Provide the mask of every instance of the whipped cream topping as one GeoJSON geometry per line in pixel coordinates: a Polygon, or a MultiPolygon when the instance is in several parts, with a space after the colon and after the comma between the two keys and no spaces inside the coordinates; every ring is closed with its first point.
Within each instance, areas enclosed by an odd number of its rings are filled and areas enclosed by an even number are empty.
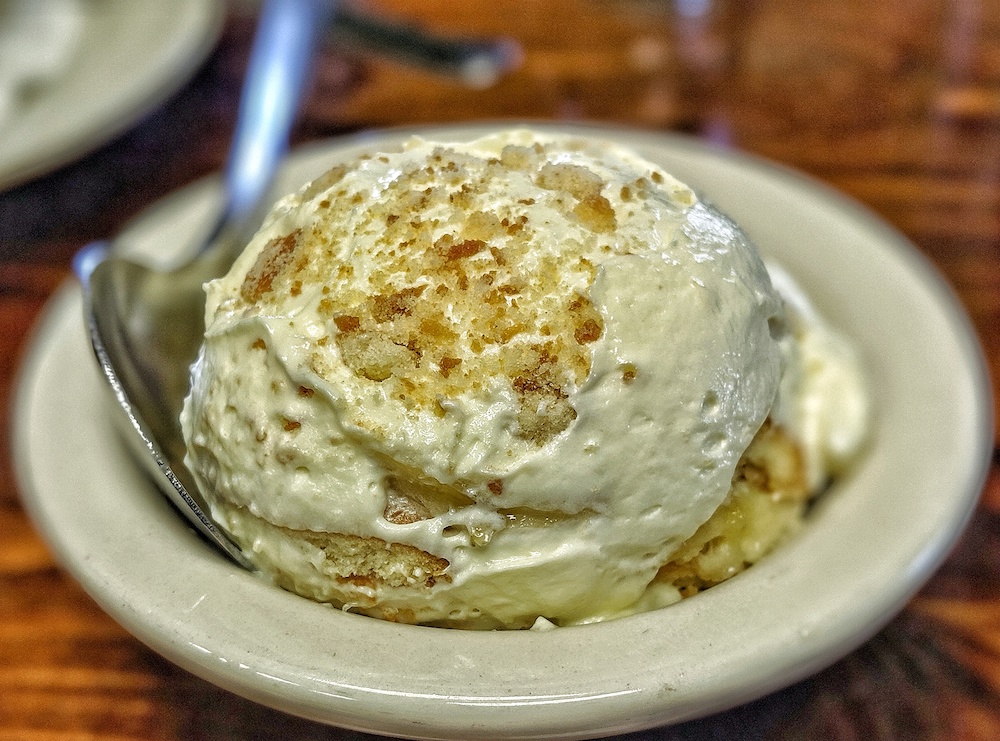
{"type": "Polygon", "coordinates": [[[304,594],[350,607],[379,604],[417,621],[528,627],[539,617],[561,624],[600,620],[636,609],[661,565],[726,500],[737,463],[766,418],[775,413],[806,438],[807,463],[816,480],[856,449],[866,410],[859,400],[852,423],[837,422],[842,398],[864,399],[853,360],[800,302],[791,321],[758,253],[739,229],[662,169],[612,144],[517,130],[458,145],[412,139],[398,152],[379,153],[339,166],[279,203],[228,275],[207,285],[206,338],[182,417],[192,471],[214,504],[214,516],[271,570],[304,594]],[[290,548],[286,533],[335,533],[418,549],[446,564],[438,577],[424,583],[411,572],[399,583],[329,578],[315,563],[323,554],[290,548]]]}
{"type": "Polygon", "coordinates": [[[815,490],[831,477],[845,473],[867,441],[871,415],[871,401],[866,385],[862,359],[855,348],[818,313],[794,278],[778,264],[768,263],[768,269],[774,286],[785,302],[785,312],[791,331],[785,341],[785,367],[778,402],[771,415],[792,432],[803,449],[809,486],[815,490]]]}

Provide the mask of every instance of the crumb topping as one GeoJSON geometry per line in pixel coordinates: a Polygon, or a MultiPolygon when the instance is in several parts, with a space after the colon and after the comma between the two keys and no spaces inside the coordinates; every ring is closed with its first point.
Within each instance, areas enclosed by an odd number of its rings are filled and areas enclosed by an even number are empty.
{"type": "Polygon", "coordinates": [[[602,316],[587,296],[599,263],[609,252],[621,254],[643,249],[614,234],[619,220],[635,214],[618,214],[608,195],[622,201],[643,199],[655,172],[627,184],[610,184],[588,166],[561,161],[543,145],[504,147],[499,158],[486,158],[438,146],[428,158],[388,157],[363,159],[350,166],[338,166],[307,187],[304,198],[319,199],[313,223],[269,242],[244,280],[240,297],[250,307],[265,308],[318,286],[316,310],[326,323],[328,334],[315,343],[314,369],[322,375],[331,367],[323,358],[331,338],[345,365],[361,380],[385,385],[388,397],[415,411],[442,412],[439,400],[482,387],[485,379],[503,377],[518,400],[517,435],[541,445],[568,427],[576,417],[569,395],[590,373],[590,347],[604,332],[602,316]],[[351,169],[376,168],[378,188],[371,188],[371,178],[351,178],[351,169]],[[552,224],[561,223],[561,244],[551,245],[552,224]],[[528,197],[512,197],[516,185],[528,197]]]}
{"type": "Polygon", "coordinates": [[[258,257],[257,261],[247,275],[241,288],[241,297],[248,303],[255,303],[271,292],[275,278],[289,271],[290,266],[301,238],[301,230],[298,229],[282,237],[270,240],[258,257]]]}

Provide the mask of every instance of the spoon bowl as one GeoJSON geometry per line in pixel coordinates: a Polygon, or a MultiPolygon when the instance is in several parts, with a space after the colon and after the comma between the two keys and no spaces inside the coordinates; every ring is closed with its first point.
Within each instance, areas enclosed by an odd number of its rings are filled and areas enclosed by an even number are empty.
{"type": "Polygon", "coordinates": [[[189,381],[189,367],[197,355],[204,329],[204,282],[223,274],[258,223],[276,170],[287,150],[289,133],[302,93],[318,32],[335,4],[326,0],[268,0],[262,10],[241,97],[236,129],[224,178],[225,204],[214,228],[194,251],[192,259],[170,271],[161,271],[118,256],[115,242],[98,241],[83,248],[74,258],[74,268],[84,288],[84,311],[91,342],[101,370],[123,415],[119,415],[128,445],[171,500],[210,541],[241,566],[252,568],[238,548],[211,520],[208,509],[183,461],[185,448],[177,421],[189,381]]]}
{"type": "Polygon", "coordinates": [[[124,258],[111,256],[112,244],[99,241],[84,248],[74,259],[74,269],[83,281],[85,314],[91,341],[98,363],[121,412],[117,418],[129,448],[177,507],[189,517],[194,526],[241,566],[251,568],[237,546],[211,521],[207,507],[183,461],[186,448],[177,421],[189,381],[188,369],[198,353],[204,326],[204,282],[220,274],[229,252],[219,244],[203,251],[201,256],[173,271],[161,272],[124,258]]]}

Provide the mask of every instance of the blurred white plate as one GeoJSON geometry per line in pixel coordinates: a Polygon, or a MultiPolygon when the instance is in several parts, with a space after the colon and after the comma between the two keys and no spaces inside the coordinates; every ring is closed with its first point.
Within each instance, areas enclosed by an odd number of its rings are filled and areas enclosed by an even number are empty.
{"type": "Polygon", "coordinates": [[[107,142],[182,86],[204,59],[218,38],[224,15],[223,0],[89,0],[82,5],[85,11],[80,35],[65,70],[42,83],[25,104],[16,108],[0,125],[0,191],[50,171],[107,142]]]}
{"type": "MultiPolygon", "coordinates": [[[[833,662],[873,634],[901,608],[946,556],[978,500],[992,446],[990,389],[976,337],[953,295],[924,259],[897,233],[856,204],[802,176],[743,155],[714,150],[686,138],[616,129],[595,132],[634,146],[712,198],[794,275],[831,320],[858,343],[871,376],[877,406],[873,446],[856,470],[827,494],[797,538],[741,575],[698,596],[659,611],[610,622],[544,632],[464,632],[393,624],[333,610],[279,590],[236,568],[195,536],[127,457],[106,416],[105,397],[82,327],[80,291],[72,282],[61,288],[40,324],[19,383],[15,413],[15,461],[26,506],[61,561],[108,613],[153,648],[189,671],[253,700],[319,721],[374,732],[426,738],[582,738],[635,730],[708,714],[772,692],[833,662]]],[[[198,183],[167,199],[130,230],[137,251],[171,255],[214,207],[215,183],[198,183]]],[[[297,153],[287,171],[284,189],[293,188],[359,148],[392,146],[405,134],[393,131],[318,145],[297,153]]],[[[482,128],[430,130],[435,137],[471,137],[482,128]]]]}

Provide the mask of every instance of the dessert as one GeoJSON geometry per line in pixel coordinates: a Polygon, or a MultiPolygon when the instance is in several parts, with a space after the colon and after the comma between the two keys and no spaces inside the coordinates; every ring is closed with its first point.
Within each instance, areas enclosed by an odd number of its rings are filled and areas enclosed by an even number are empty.
{"type": "Polygon", "coordinates": [[[593,622],[665,605],[726,579],[757,560],[796,526],[810,497],[856,453],[865,434],[866,401],[855,354],[818,318],[787,276],[780,296],[761,258],[740,229],[658,166],[608,142],[515,129],[457,145],[412,138],[400,151],[376,153],[340,164],[277,205],[227,276],[207,285],[206,336],[182,415],[189,467],[212,505],[213,516],[276,584],[315,600],[389,620],[454,627],[511,628],[593,622]]]}

